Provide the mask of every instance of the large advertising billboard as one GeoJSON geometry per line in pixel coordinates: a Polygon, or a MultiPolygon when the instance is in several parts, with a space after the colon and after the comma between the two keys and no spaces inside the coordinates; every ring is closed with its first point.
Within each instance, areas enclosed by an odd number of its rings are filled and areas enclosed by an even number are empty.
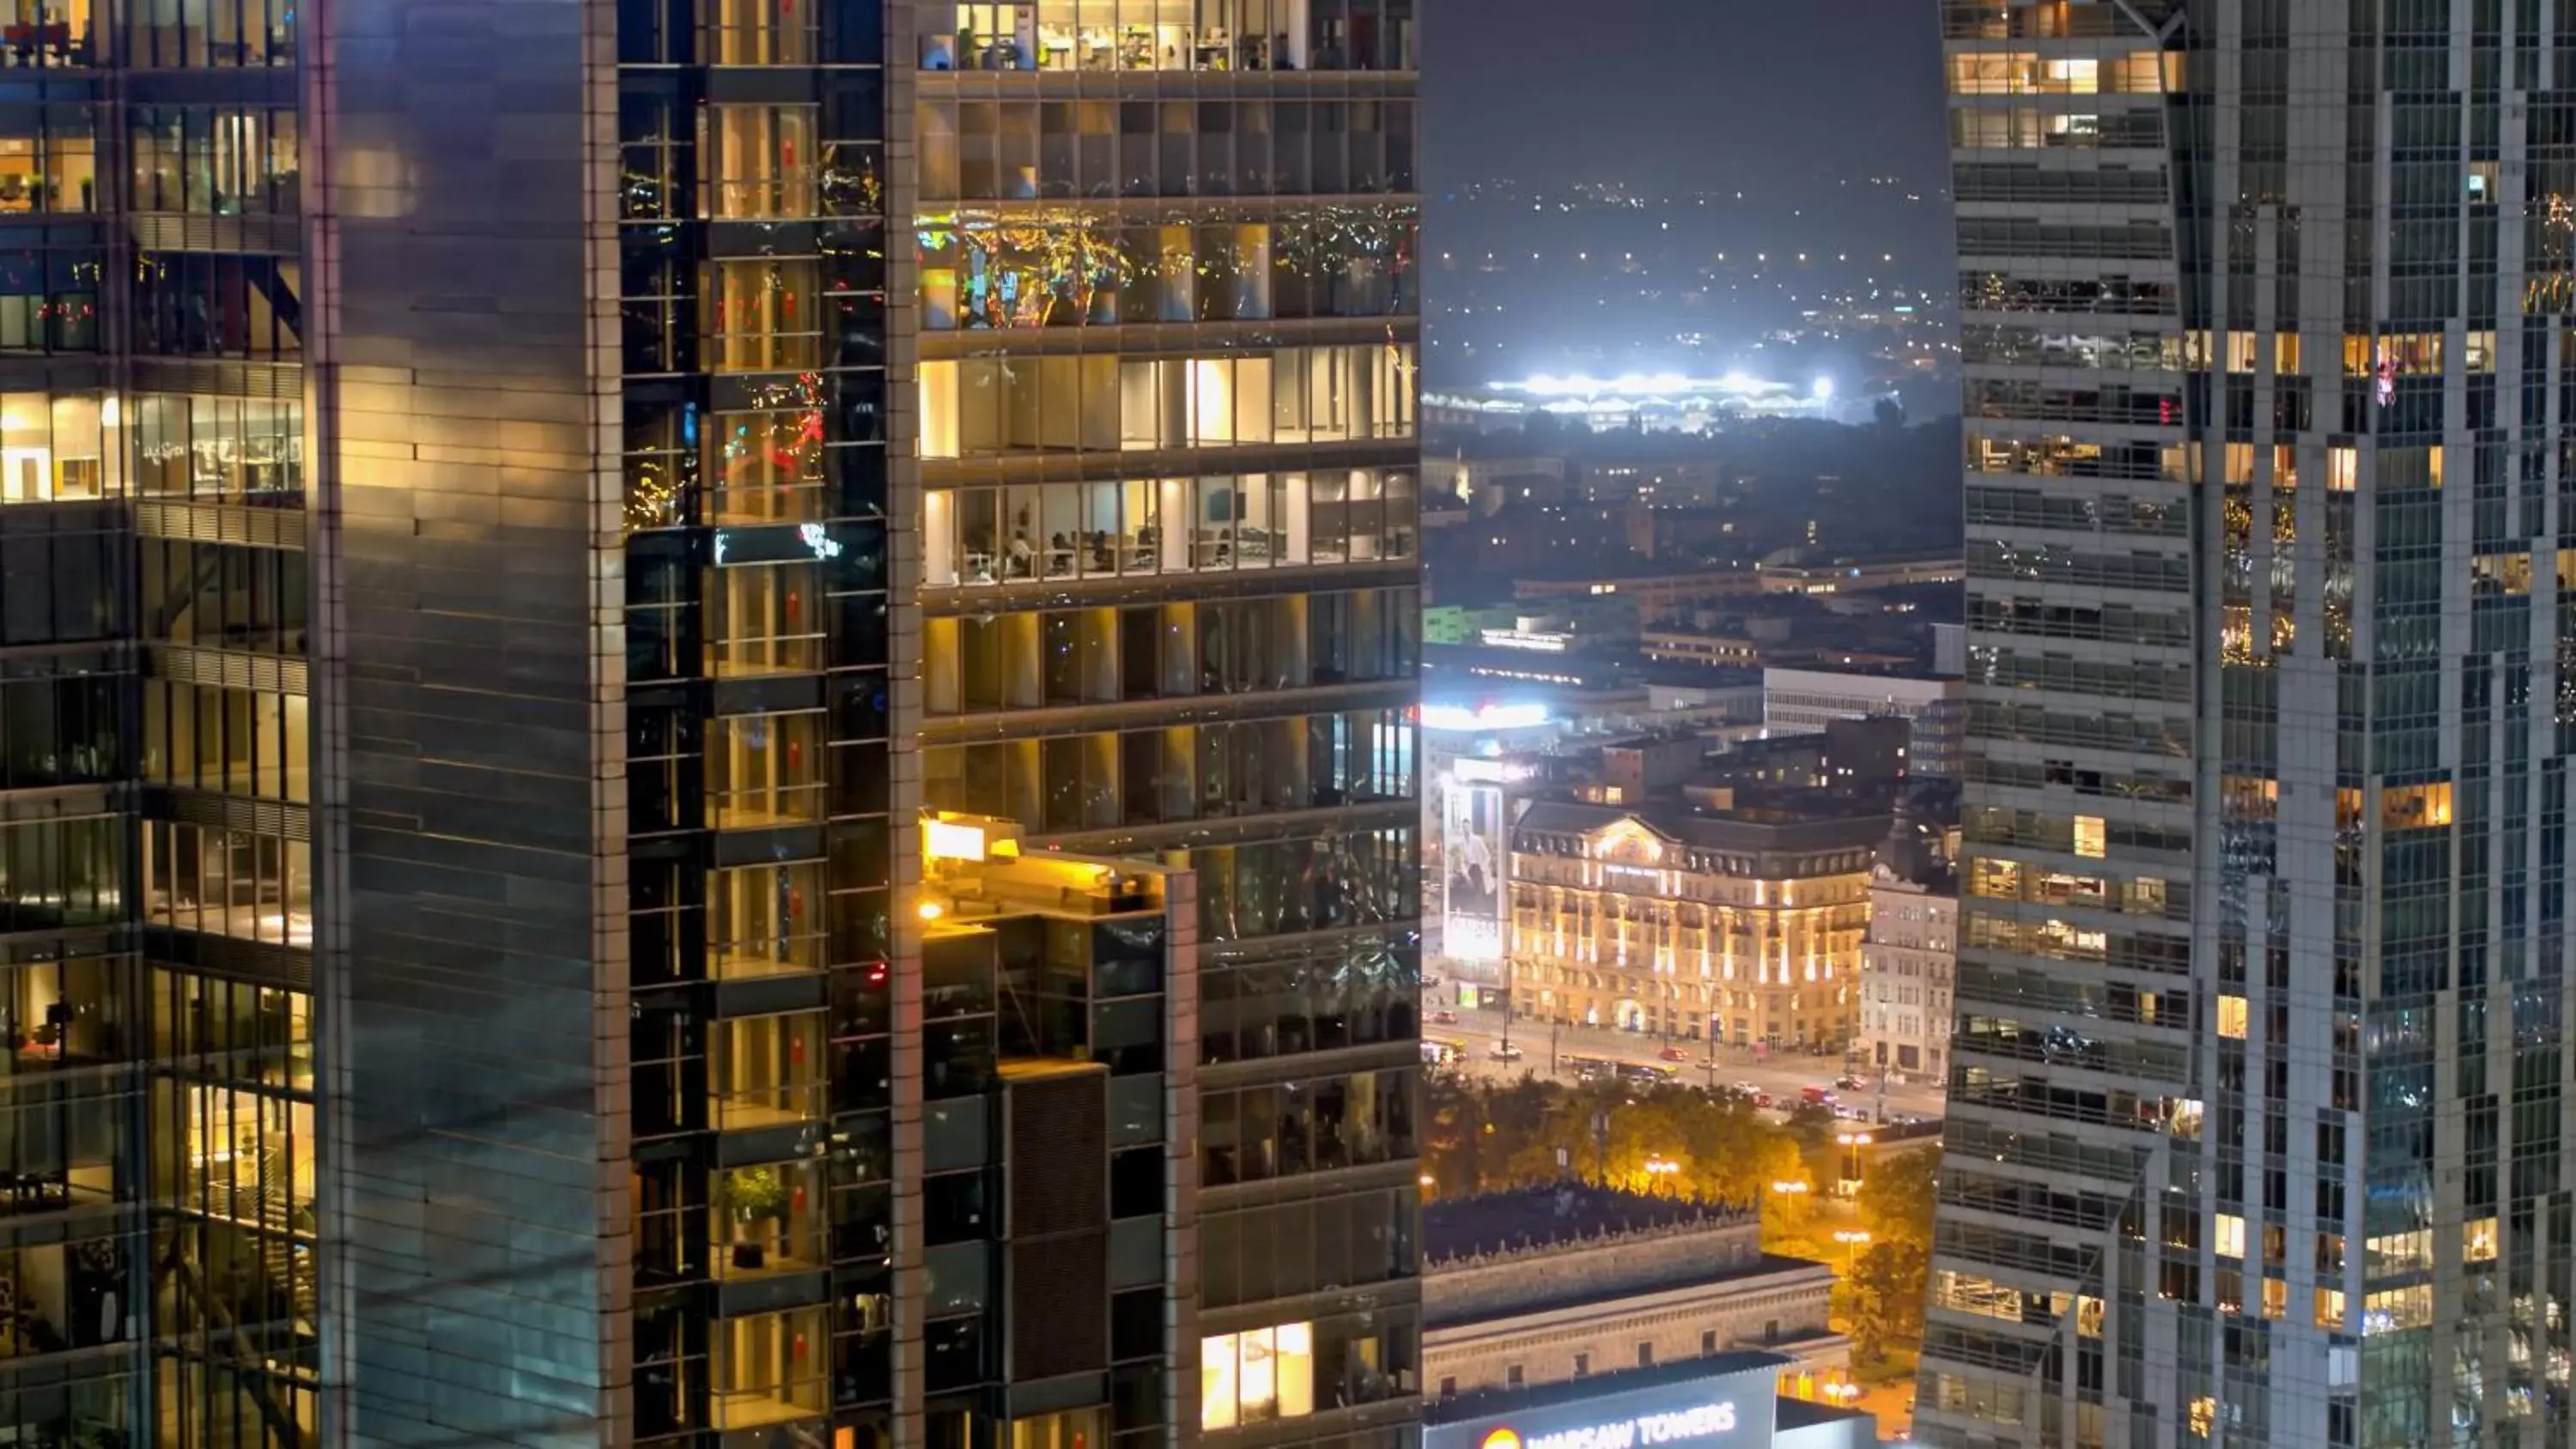
{"type": "Polygon", "coordinates": [[[1503,957],[1507,864],[1504,792],[1499,778],[1472,770],[1463,761],[1446,788],[1441,846],[1441,869],[1444,880],[1442,953],[1459,962],[1497,962],[1503,957]]]}
{"type": "Polygon", "coordinates": [[[1772,1449],[1776,1368],[1787,1360],[1773,1360],[1760,1367],[1676,1379],[1667,1369],[1612,1376],[1601,1381],[1605,1391],[1586,1393],[1572,1383],[1503,1396],[1507,1402],[1486,1410],[1474,1399],[1435,1412],[1458,1414],[1454,1420],[1425,1425],[1426,1449],[1772,1449]],[[1621,1390],[1619,1382],[1648,1379],[1648,1386],[1621,1390]]]}

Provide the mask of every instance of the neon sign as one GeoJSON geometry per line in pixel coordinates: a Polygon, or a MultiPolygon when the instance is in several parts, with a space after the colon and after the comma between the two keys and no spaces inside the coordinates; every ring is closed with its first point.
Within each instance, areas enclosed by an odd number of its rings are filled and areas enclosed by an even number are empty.
{"type": "Polygon", "coordinates": [[[1644,1414],[1633,1418],[1524,1437],[1508,1427],[1499,1427],[1487,1433],[1480,1449],[1650,1449],[1654,1446],[1676,1444],[1731,1432],[1739,1425],[1736,1406],[1731,1402],[1700,1405],[1671,1412],[1644,1414]]]}

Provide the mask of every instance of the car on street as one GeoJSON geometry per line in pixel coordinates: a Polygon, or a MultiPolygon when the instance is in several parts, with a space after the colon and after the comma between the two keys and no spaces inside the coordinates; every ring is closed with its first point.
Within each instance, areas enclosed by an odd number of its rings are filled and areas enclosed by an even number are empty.
{"type": "Polygon", "coordinates": [[[1490,1049],[1490,1054],[1495,1060],[1508,1061],[1518,1060],[1524,1056],[1523,1050],[1517,1045],[1507,1042],[1499,1042],[1490,1049]]]}
{"type": "Polygon", "coordinates": [[[1845,1074],[1837,1079],[1834,1085],[1839,1089],[1846,1091],[1860,1091],[1866,1089],[1866,1079],[1854,1074],[1845,1074]]]}
{"type": "Polygon", "coordinates": [[[1433,1024],[1444,1025],[1453,1025],[1458,1023],[1459,1018],[1456,1012],[1448,1010],[1439,1010],[1431,1013],[1430,1020],[1433,1024]]]}
{"type": "Polygon", "coordinates": [[[1658,1054],[1661,1061],[1678,1063],[1688,1061],[1688,1054],[1684,1049],[1676,1045],[1667,1045],[1660,1049],[1658,1054]]]}
{"type": "Polygon", "coordinates": [[[1809,1086],[1801,1089],[1801,1102],[1806,1105],[1829,1106],[1835,1101],[1835,1094],[1831,1090],[1817,1086],[1809,1086]]]}

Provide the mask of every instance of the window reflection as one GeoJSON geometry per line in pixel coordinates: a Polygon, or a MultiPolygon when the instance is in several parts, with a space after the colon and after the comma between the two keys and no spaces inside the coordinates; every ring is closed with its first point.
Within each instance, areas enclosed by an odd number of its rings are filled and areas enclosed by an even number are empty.
{"type": "Polygon", "coordinates": [[[156,1095],[175,1115],[178,1178],[159,1195],[163,1204],[245,1226],[309,1234],[314,1229],[313,1200],[315,1165],[311,1104],[234,1087],[165,1083],[155,1086],[156,1095]]]}
{"type": "Polygon", "coordinates": [[[1277,70],[1406,69],[1415,65],[1412,0],[1015,0],[933,0],[920,6],[916,58],[925,70],[1277,70]]]}
{"type": "MultiPolygon", "coordinates": [[[[923,201],[1024,201],[1041,198],[1280,196],[1350,198],[1409,194],[1417,189],[1415,103],[1409,99],[1311,99],[1289,95],[1161,100],[1096,98],[1070,102],[933,96],[919,109],[918,186],[923,201]]],[[[1337,233],[1354,204],[1317,208],[1319,233],[1337,233]]]]}
{"type": "Polygon", "coordinates": [[[153,1056],[198,1076],[233,1079],[301,1091],[313,1086],[312,1000],[309,993],[199,976],[155,965],[150,970],[153,1056]]]}
{"type": "Polygon", "coordinates": [[[1411,557],[1415,547],[1415,478],[1408,470],[1345,469],[1318,472],[932,490],[924,498],[924,578],[931,587],[1122,575],[1243,570],[1411,557]]]}
{"type": "Polygon", "coordinates": [[[141,542],[143,634],[148,641],[271,654],[302,654],[306,638],[306,555],[298,550],[146,539],[141,542]]]}
{"type": "Polygon", "coordinates": [[[310,845],[305,841],[185,822],[146,821],[143,859],[146,919],[153,924],[296,947],[310,947],[312,937],[310,845]]]}
{"type": "Polygon", "coordinates": [[[7,0],[0,4],[0,51],[13,65],[86,66],[98,63],[93,48],[93,0],[7,0]]]}
{"type": "Polygon", "coordinates": [[[6,1067],[0,1067],[0,1077],[54,1065],[95,1064],[124,1058],[129,1051],[123,1014],[125,967],[119,962],[99,958],[34,963],[0,972],[0,1047],[6,1047],[6,1067]]]}
{"type": "Polygon", "coordinates": [[[753,1430],[817,1416],[828,1409],[824,1308],[816,1307],[725,1320],[714,1325],[711,1363],[715,1428],[728,1431],[753,1430]]]}
{"type": "Polygon", "coordinates": [[[25,931],[104,923],[130,908],[119,859],[126,847],[125,824],[112,816],[0,823],[0,930],[25,931]]]}
{"type": "Polygon", "coordinates": [[[300,208],[300,120],[293,109],[136,106],[131,130],[133,207],[140,211],[183,212],[212,215],[291,214],[300,208]]]}
{"type": "Polygon", "coordinates": [[[731,1019],[711,1026],[708,1073],[711,1101],[710,1123],[718,1131],[735,1131],[796,1125],[820,1117],[824,1108],[823,1012],[731,1019]]]}
{"type": "Polygon", "coordinates": [[[775,0],[699,0],[701,52],[709,64],[728,66],[806,66],[816,64],[819,4],[782,4],[775,0]]]}
{"type": "MultiPolygon", "coordinates": [[[[924,751],[925,805],[1016,820],[1047,832],[1167,824],[1412,798],[1411,727],[1396,710],[1365,710],[1221,724],[1183,725],[1090,735],[931,748],[924,751]]],[[[1377,862],[1367,897],[1380,912],[1392,884],[1393,862],[1377,862]]],[[[1329,871],[1312,883],[1325,900],[1338,901],[1351,882],[1329,871]]],[[[1264,911],[1277,916],[1288,903],[1273,887],[1263,893],[1264,911]]],[[[1312,908],[1317,897],[1303,896],[1296,915],[1312,908]]]]}
{"type": "Polygon", "coordinates": [[[708,571],[706,590],[708,615],[706,671],[715,678],[738,678],[821,670],[827,632],[821,606],[821,568],[814,563],[722,568],[708,571]]]}
{"type": "Polygon", "coordinates": [[[710,170],[708,194],[714,219],[802,219],[817,215],[817,106],[712,104],[704,110],[701,151],[710,170]]]}
{"type": "Polygon", "coordinates": [[[1417,1088],[1415,1068],[1359,1073],[1207,1095],[1203,1103],[1201,1145],[1203,1181],[1213,1186],[1402,1160],[1414,1156],[1413,1102],[1417,1088]]]}
{"type": "Polygon", "coordinates": [[[90,353],[98,351],[99,297],[104,271],[95,251],[74,248],[49,249],[30,247],[0,252],[0,351],[64,353],[90,353]]]}
{"type": "Polygon", "coordinates": [[[823,763],[824,713],[805,713],[731,716],[714,719],[709,728],[706,771],[708,824],[719,830],[764,829],[819,821],[823,815],[823,763]]]}
{"type": "Polygon", "coordinates": [[[127,758],[118,697],[120,680],[112,676],[77,674],[61,677],[0,680],[0,789],[23,789],[111,781],[121,773],[127,758]]]}
{"type": "Polygon", "coordinates": [[[97,210],[96,147],[93,115],[87,106],[15,109],[16,124],[0,122],[0,172],[0,213],[85,213],[97,210]]]}
{"type": "Polygon", "coordinates": [[[1285,689],[1412,677],[1419,659],[1417,595],[1409,589],[1345,591],[1248,599],[931,618],[924,621],[923,674],[927,707],[933,715],[1285,689]]]}
{"type": "Polygon", "coordinates": [[[136,257],[130,294],[137,350],[165,355],[224,357],[263,360],[301,357],[301,262],[292,256],[152,250],[136,257]]]}
{"type": "Polygon", "coordinates": [[[0,393],[0,504],[103,498],[124,491],[124,452],[128,436],[116,401],[93,395],[49,396],[43,393],[0,393]]]}
{"type": "Polygon", "coordinates": [[[781,407],[713,413],[704,432],[707,459],[702,473],[711,489],[705,522],[727,526],[814,521],[824,517],[824,415],[818,398],[808,395],[781,407]]]}
{"type": "Polygon", "coordinates": [[[309,798],[308,703],[306,696],[147,679],[141,683],[144,706],[142,775],[146,780],[243,796],[303,802],[309,798]]]}
{"type": "Polygon", "coordinates": [[[812,259],[724,259],[710,263],[702,323],[707,342],[708,365],[715,371],[802,371],[822,366],[822,326],[820,264],[812,259]]]}
{"type": "Polygon", "coordinates": [[[113,443],[130,435],[135,461],[137,491],[148,496],[173,496],[215,501],[242,501],[261,495],[299,493],[303,482],[301,402],[224,397],[144,394],[131,400],[132,422],[121,432],[119,408],[111,399],[102,416],[113,443]]]}
{"type": "Polygon", "coordinates": [[[708,873],[707,941],[710,973],[721,980],[821,970],[824,920],[820,907],[821,866],[811,862],[716,871],[708,873]]]}
{"type": "Polygon", "coordinates": [[[134,1190],[135,1184],[121,1177],[119,1164],[125,1160],[125,1122],[131,1103],[121,1096],[91,1095],[0,1106],[0,1215],[58,1212],[71,1207],[98,1207],[134,1190]]]}
{"type": "Polygon", "coordinates": [[[1185,449],[1410,438],[1415,431],[1414,347],[1391,342],[1190,358],[1077,357],[987,358],[924,361],[920,366],[921,454],[926,459],[992,456],[1031,451],[1185,449]]]}
{"type": "Polygon", "coordinates": [[[719,1170],[714,1173],[708,1227],[718,1276],[737,1277],[776,1272],[809,1271],[828,1266],[822,1162],[805,1160],[719,1170]]]}
{"type": "MultiPolygon", "coordinates": [[[[129,65],[148,68],[250,67],[292,65],[294,58],[295,0],[142,0],[126,9],[124,57],[129,65]]],[[[86,26],[88,0],[67,0],[66,9],[86,26]]]]}
{"type": "Polygon", "coordinates": [[[1273,318],[1410,315],[1419,305],[1413,282],[1414,212],[1393,204],[1328,208],[1314,218],[1170,225],[1131,223],[1123,226],[1094,213],[1060,211],[1004,218],[980,212],[928,218],[915,234],[922,267],[923,325],[928,330],[981,330],[1155,322],[1259,320],[1273,318]]]}
{"type": "Polygon", "coordinates": [[[83,1238],[76,1241],[0,1249],[0,1325],[0,1360],[37,1356],[125,1340],[133,1319],[122,1305],[129,1295],[125,1245],[116,1238],[83,1238]]]}

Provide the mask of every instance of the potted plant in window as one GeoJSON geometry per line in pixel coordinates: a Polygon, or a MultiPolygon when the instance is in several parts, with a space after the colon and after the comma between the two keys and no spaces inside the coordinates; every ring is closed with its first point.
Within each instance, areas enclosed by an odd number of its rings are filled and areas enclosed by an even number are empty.
{"type": "Polygon", "coordinates": [[[765,1239],[768,1235],[762,1224],[784,1218],[789,1208],[789,1192],[778,1169],[769,1165],[730,1171],[722,1180],[722,1207],[735,1221],[732,1261],[737,1269],[759,1269],[765,1265],[765,1239]]]}

